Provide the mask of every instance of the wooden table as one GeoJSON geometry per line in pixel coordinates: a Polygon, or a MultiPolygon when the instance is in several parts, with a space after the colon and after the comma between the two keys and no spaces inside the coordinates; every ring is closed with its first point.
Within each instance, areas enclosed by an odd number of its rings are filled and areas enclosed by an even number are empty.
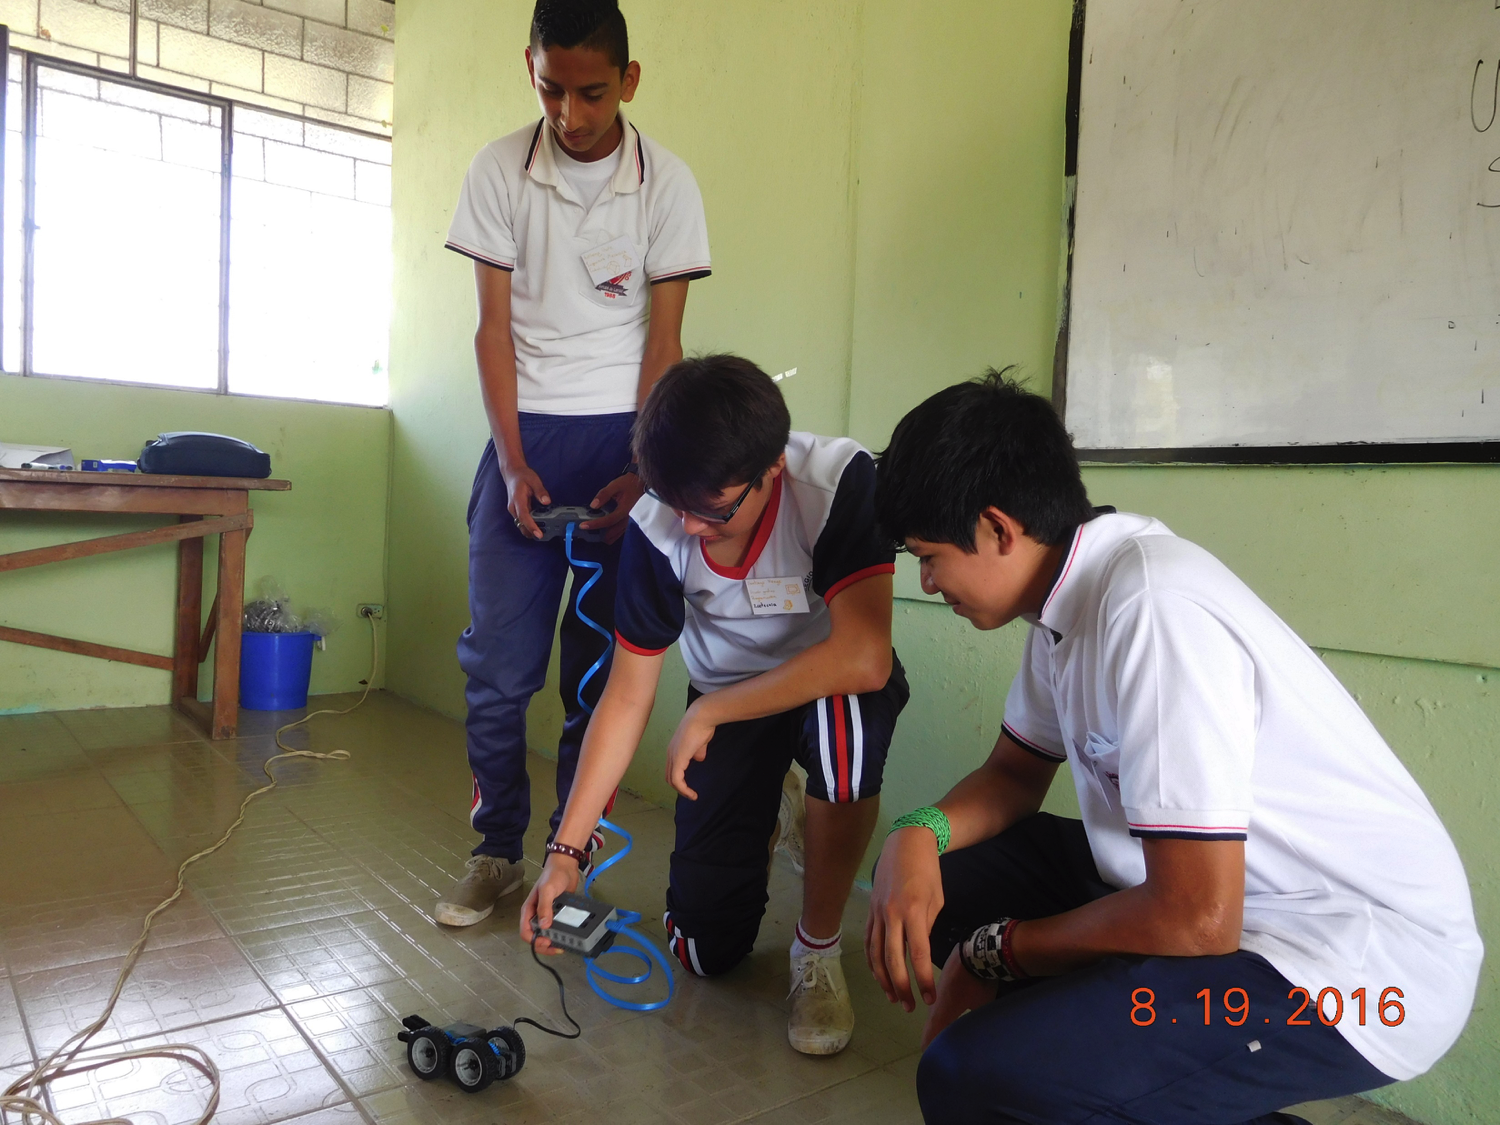
{"type": "Polygon", "coordinates": [[[172,705],[198,723],[214,739],[233,738],[237,731],[246,542],[254,523],[248,491],[288,491],[292,484],[283,480],[182,476],[130,473],[0,469],[0,509],[173,515],[179,522],[156,528],[0,555],[0,572],[173,541],[178,543],[178,584],[173,656],[166,656],[0,626],[0,640],[163,670],[172,673],[172,705]],[[218,591],[201,636],[204,536],[219,534],[218,591]],[[219,641],[215,652],[212,706],[197,701],[199,668],[217,631],[219,641]]]}

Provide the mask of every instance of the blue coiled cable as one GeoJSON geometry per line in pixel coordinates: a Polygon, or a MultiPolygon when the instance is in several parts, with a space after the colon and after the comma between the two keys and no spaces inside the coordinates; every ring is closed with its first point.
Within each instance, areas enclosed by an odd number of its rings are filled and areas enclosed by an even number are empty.
{"type": "Polygon", "coordinates": [[[579,620],[606,639],[605,650],[594,664],[588,669],[580,680],[577,693],[578,702],[585,712],[592,716],[594,708],[584,700],[584,688],[589,681],[607,662],[613,648],[613,634],[585,614],[582,603],[585,596],[603,576],[603,562],[575,559],[573,552],[573,541],[576,524],[570,522],[565,529],[565,552],[568,563],[576,568],[592,569],[593,573],[575,596],[575,610],[579,620]]]}
{"type": "MultiPolygon", "coordinates": [[[[598,966],[593,958],[585,961],[586,980],[601,999],[621,1009],[640,1012],[656,1011],[667,1006],[675,995],[675,978],[670,965],[657,947],[632,929],[643,918],[638,912],[616,909],[617,918],[607,923],[607,928],[621,938],[629,940],[640,948],[622,948],[618,944],[609,951],[635,958],[644,965],[644,972],[633,975],[617,974],[598,966]],[[601,980],[620,985],[641,985],[650,979],[654,966],[660,966],[666,976],[669,991],[665,998],[647,1003],[627,1001],[612,995],[600,985],[601,980]]],[[[603,667],[612,652],[613,635],[585,614],[582,603],[585,595],[602,578],[603,562],[575,559],[573,552],[574,524],[570,523],[565,531],[565,555],[572,566],[595,571],[578,591],[575,600],[575,610],[579,620],[606,638],[607,644],[604,652],[580,679],[577,696],[580,706],[591,716],[594,710],[584,699],[584,686],[603,667]]],[[[633,849],[633,839],[628,832],[602,817],[598,825],[622,837],[624,844],[621,850],[593,868],[585,880],[583,887],[586,896],[599,875],[622,860],[633,849]]]]}
{"type": "MultiPolygon", "coordinates": [[[[594,992],[602,999],[616,1007],[631,1011],[646,1012],[662,1009],[670,1003],[675,993],[675,978],[669,963],[657,947],[632,928],[642,920],[638,912],[617,908],[615,919],[607,923],[607,928],[621,938],[628,939],[640,948],[625,948],[616,943],[609,951],[638,959],[644,967],[644,971],[634,975],[617,974],[598,966],[596,959],[585,960],[586,977],[594,992]],[[600,980],[622,985],[638,985],[646,983],[652,975],[654,966],[659,966],[666,976],[668,992],[666,997],[652,1002],[642,1003],[624,1000],[609,993],[599,984],[600,980]]],[[[600,819],[600,826],[621,836],[625,842],[623,848],[593,869],[584,883],[584,893],[588,894],[593,883],[598,876],[624,858],[633,847],[633,840],[628,832],[606,819],[600,819]]]]}

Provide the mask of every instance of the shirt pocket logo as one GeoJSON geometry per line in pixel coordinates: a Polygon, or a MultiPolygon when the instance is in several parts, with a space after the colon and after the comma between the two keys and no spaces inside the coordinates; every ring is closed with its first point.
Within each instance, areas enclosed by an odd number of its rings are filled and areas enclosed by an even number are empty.
{"type": "Polygon", "coordinates": [[[592,287],[590,295],[596,302],[606,306],[631,305],[641,289],[642,277],[642,259],[631,237],[622,235],[606,242],[586,248],[580,256],[592,287]]]}
{"type": "Polygon", "coordinates": [[[1116,811],[1123,811],[1119,778],[1120,764],[1120,749],[1116,742],[1096,733],[1088,732],[1081,757],[1088,771],[1090,782],[1098,795],[1108,807],[1116,811]]]}

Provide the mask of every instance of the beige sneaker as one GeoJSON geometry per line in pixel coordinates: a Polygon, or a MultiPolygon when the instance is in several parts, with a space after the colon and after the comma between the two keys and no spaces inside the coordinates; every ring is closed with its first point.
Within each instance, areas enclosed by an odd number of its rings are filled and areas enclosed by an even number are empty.
{"type": "Polygon", "coordinates": [[[481,921],[491,913],[498,899],[520,887],[523,881],[523,864],[496,857],[480,855],[471,857],[467,863],[467,872],[434,907],[433,916],[441,924],[459,927],[472,925],[481,921]]]}
{"type": "Polygon", "coordinates": [[[813,951],[799,958],[793,957],[791,963],[791,991],[792,1009],[788,1024],[788,1042],[798,1052],[811,1055],[831,1055],[840,1052],[851,1039],[855,1018],[839,956],[825,957],[813,951]]]}
{"type": "Polygon", "coordinates": [[[804,830],[806,815],[804,782],[796,771],[789,769],[783,781],[773,852],[780,851],[787,855],[797,875],[803,875],[805,868],[804,843],[804,830]]]}

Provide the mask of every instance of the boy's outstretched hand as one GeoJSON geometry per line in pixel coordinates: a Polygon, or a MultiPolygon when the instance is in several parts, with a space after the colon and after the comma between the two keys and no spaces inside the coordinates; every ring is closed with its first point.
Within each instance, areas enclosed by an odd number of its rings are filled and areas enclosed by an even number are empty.
{"type": "MultiPolygon", "coordinates": [[[[549,856],[541,875],[531,889],[520,911],[519,930],[523,941],[531,942],[535,931],[550,927],[553,919],[553,904],[558,895],[575,891],[580,881],[577,863],[565,857],[549,856]]],[[[539,953],[562,953],[561,949],[554,949],[546,937],[537,937],[535,947],[539,953]]]]}
{"type": "Polygon", "coordinates": [[[931,830],[921,827],[908,827],[889,834],[876,866],[866,930],[866,953],[869,966],[888,998],[910,1012],[916,1007],[910,982],[914,979],[925,1004],[931,1007],[937,1000],[928,934],[944,902],[936,839],[931,830]],[[910,954],[911,974],[906,969],[910,954]]]}
{"type": "Polygon", "coordinates": [[[691,800],[697,800],[697,793],[687,785],[684,777],[690,761],[704,761],[708,746],[717,726],[704,720],[696,702],[687,710],[674,733],[667,750],[666,780],[677,792],[691,800]]]}

